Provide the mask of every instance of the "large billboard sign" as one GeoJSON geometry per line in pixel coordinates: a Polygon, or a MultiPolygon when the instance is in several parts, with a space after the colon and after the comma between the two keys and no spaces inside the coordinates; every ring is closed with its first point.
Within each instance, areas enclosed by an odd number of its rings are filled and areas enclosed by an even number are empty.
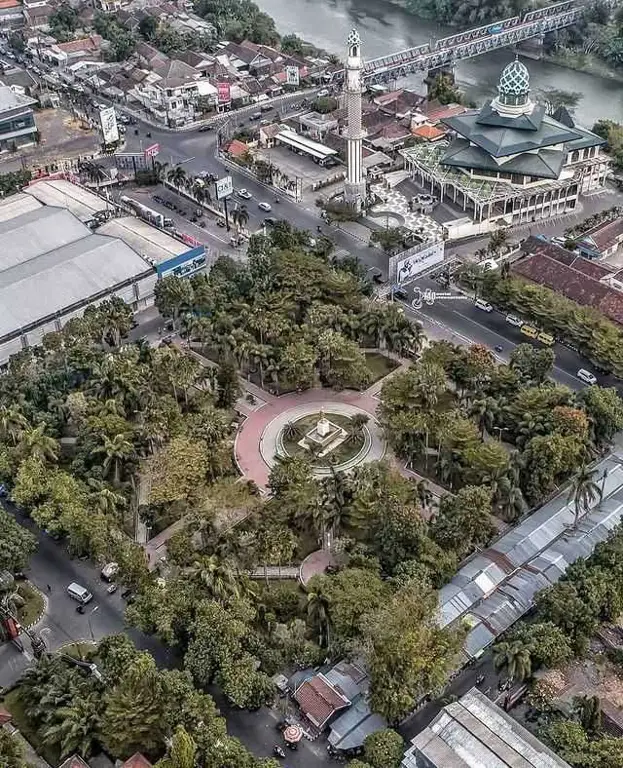
{"type": "Polygon", "coordinates": [[[146,158],[152,158],[156,157],[159,153],[160,149],[160,145],[158,143],[154,143],[148,147],[144,150],[144,154],[146,158]]]}
{"type": "Polygon", "coordinates": [[[201,245],[186,252],[156,265],[156,270],[159,280],[169,276],[182,277],[188,277],[198,272],[206,266],[206,254],[205,247],[201,245]]]}
{"type": "Polygon", "coordinates": [[[221,82],[217,84],[218,102],[221,104],[229,103],[231,100],[231,87],[229,82],[221,82]]]}
{"type": "Polygon", "coordinates": [[[100,110],[100,121],[103,139],[104,144],[111,144],[119,141],[119,133],[116,116],[115,107],[108,107],[100,110]]]}
{"type": "Polygon", "coordinates": [[[299,70],[298,66],[289,66],[291,65],[285,67],[286,85],[298,86],[300,82],[299,70]]]}
{"type": "Polygon", "coordinates": [[[417,245],[389,259],[389,274],[390,282],[396,285],[411,281],[427,269],[443,262],[444,258],[444,240],[438,240],[417,245]]]}
{"type": "Polygon", "coordinates": [[[216,181],[216,192],[217,200],[220,200],[229,196],[233,193],[233,181],[231,176],[226,176],[216,181]]]}

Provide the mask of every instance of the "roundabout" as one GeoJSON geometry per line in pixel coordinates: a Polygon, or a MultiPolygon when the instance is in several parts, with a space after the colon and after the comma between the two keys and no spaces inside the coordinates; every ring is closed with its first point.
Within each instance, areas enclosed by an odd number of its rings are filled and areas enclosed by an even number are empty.
{"type": "Polygon", "coordinates": [[[313,389],[304,392],[278,397],[262,394],[263,404],[247,415],[237,434],[234,448],[236,461],[241,474],[247,479],[254,481],[262,490],[267,488],[270,470],[280,456],[306,456],[310,461],[317,476],[326,476],[335,471],[346,471],[362,463],[380,460],[386,453],[386,443],[382,430],[375,417],[378,400],[370,392],[340,391],[313,389]]]}

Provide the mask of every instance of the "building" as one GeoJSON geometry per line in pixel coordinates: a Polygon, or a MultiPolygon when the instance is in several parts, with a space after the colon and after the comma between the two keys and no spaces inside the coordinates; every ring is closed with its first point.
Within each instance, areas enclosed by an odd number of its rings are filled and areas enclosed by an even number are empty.
{"type": "Polygon", "coordinates": [[[483,233],[497,226],[509,226],[567,213],[576,208],[579,196],[603,186],[610,162],[602,150],[604,140],[590,131],[575,124],[565,109],[552,116],[546,114],[545,107],[530,100],[529,72],[517,58],[502,71],[496,98],[487,101],[481,109],[464,111],[460,114],[440,119],[453,136],[451,140],[416,146],[402,151],[406,167],[412,175],[456,209],[457,219],[468,218],[472,225],[455,232],[449,223],[450,238],[483,233]]]}
{"type": "Polygon", "coordinates": [[[42,51],[42,58],[60,69],[64,69],[72,64],[81,61],[99,61],[103,39],[100,35],[95,34],[84,38],[63,43],[53,45],[42,51]]]}
{"type": "Polygon", "coordinates": [[[311,736],[329,728],[328,742],[332,751],[346,753],[361,747],[368,735],[387,727],[387,722],[380,716],[372,713],[367,700],[368,696],[369,678],[363,664],[342,660],[326,671],[315,674],[311,671],[296,673],[290,682],[295,691],[294,697],[307,721],[312,726],[307,729],[311,736]]]}
{"type": "Polygon", "coordinates": [[[532,607],[535,593],[559,581],[569,565],[580,557],[588,557],[599,542],[606,540],[623,518],[623,456],[612,454],[595,465],[595,478],[604,494],[601,501],[595,500],[574,529],[575,509],[566,489],[484,550],[472,556],[439,592],[439,622],[444,627],[466,622],[470,628],[463,645],[462,665],[471,659],[480,657],[488,646],[532,607]]]}
{"type": "Polygon", "coordinates": [[[402,768],[485,768],[570,768],[569,764],[563,760],[505,712],[477,689],[473,688],[456,702],[447,705],[426,728],[414,738],[401,763],[402,768]]]}
{"type": "Polygon", "coordinates": [[[605,264],[589,260],[560,246],[538,237],[529,237],[522,245],[524,257],[514,262],[511,269],[514,274],[532,282],[545,286],[582,306],[592,307],[613,322],[623,326],[623,284],[621,274],[605,264]]]}
{"type": "Polygon", "coordinates": [[[8,86],[0,83],[0,151],[13,150],[20,147],[31,145],[37,141],[37,128],[32,106],[38,101],[25,95],[18,93],[8,86]]]}
{"type": "Polygon", "coordinates": [[[25,347],[37,345],[44,334],[58,330],[71,318],[82,314],[86,307],[114,296],[120,297],[135,310],[152,305],[157,275],[166,273],[167,263],[178,262],[184,253],[192,263],[198,259],[198,250],[111,206],[102,198],[68,181],[60,179],[36,181],[22,192],[0,201],[0,236],[4,245],[0,260],[0,365],[5,364],[10,356],[25,347]]]}
{"type": "Polygon", "coordinates": [[[20,26],[24,18],[22,5],[19,0],[0,0],[0,29],[5,30],[10,30],[20,26]]]}
{"type": "Polygon", "coordinates": [[[579,238],[575,242],[576,247],[582,255],[590,259],[605,258],[615,255],[620,248],[623,238],[623,217],[614,220],[601,223],[596,226],[585,233],[579,238]]]}

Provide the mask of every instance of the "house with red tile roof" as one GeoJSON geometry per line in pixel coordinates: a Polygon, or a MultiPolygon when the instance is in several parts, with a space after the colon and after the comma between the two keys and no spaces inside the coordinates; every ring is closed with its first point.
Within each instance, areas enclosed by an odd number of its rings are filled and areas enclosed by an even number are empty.
{"type": "Polygon", "coordinates": [[[324,674],[320,673],[305,681],[296,689],[294,696],[304,716],[321,732],[336,713],[350,706],[350,700],[328,681],[324,674]]]}
{"type": "Polygon", "coordinates": [[[623,241],[623,216],[611,221],[606,221],[589,230],[576,240],[576,246],[582,255],[590,259],[606,258],[615,254],[620,248],[623,241]]]}
{"type": "Polygon", "coordinates": [[[446,134],[445,130],[429,123],[425,123],[411,130],[412,135],[427,142],[433,142],[439,140],[445,136],[446,134]]]}
{"type": "Polygon", "coordinates": [[[583,306],[592,307],[617,324],[623,325],[623,292],[614,286],[615,272],[606,266],[592,262],[565,249],[536,237],[530,237],[522,244],[522,251],[527,255],[513,264],[512,269],[513,273],[523,278],[548,288],[583,306]]]}

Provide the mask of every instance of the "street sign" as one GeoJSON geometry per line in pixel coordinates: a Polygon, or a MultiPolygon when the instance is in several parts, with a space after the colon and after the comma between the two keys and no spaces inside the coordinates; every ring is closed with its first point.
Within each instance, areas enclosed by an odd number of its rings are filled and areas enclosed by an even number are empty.
{"type": "Polygon", "coordinates": [[[119,140],[119,132],[116,117],[115,107],[106,107],[99,112],[103,140],[104,144],[113,144],[119,140]]]}
{"type": "Polygon", "coordinates": [[[231,176],[226,176],[216,181],[216,190],[217,200],[220,200],[229,196],[233,193],[233,181],[231,176]]]}
{"type": "Polygon", "coordinates": [[[299,78],[299,70],[298,66],[286,66],[285,69],[286,81],[286,85],[298,86],[300,81],[299,78]]]}
{"type": "Polygon", "coordinates": [[[154,143],[148,147],[144,150],[144,154],[145,158],[156,157],[159,153],[160,147],[158,143],[154,143]]]}

